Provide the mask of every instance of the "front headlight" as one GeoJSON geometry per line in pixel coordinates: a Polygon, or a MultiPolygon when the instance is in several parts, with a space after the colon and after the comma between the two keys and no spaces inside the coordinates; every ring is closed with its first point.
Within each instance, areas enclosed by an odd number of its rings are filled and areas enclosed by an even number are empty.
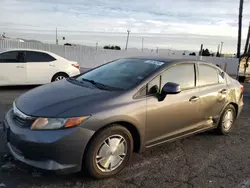
{"type": "Polygon", "coordinates": [[[66,118],[40,118],[36,119],[34,123],[32,124],[31,129],[34,130],[39,130],[54,129],[67,128],[76,126],[88,119],[91,116],[86,116],[82,117],[66,118]]]}

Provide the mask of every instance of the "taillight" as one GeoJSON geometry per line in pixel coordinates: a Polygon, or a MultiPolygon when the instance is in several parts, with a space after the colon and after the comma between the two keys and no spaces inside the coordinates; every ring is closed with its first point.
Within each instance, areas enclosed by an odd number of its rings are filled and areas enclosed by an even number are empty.
{"type": "Polygon", "coordinates": [[[242,85],[240,87],[242,95],[244,91],[244,86],[242,85]]]}
{"type": "Polygon", "coordinates": [[[72,64],[72,66],[78,69],[80,69],[80,68],[79,64],[72,64]]]}

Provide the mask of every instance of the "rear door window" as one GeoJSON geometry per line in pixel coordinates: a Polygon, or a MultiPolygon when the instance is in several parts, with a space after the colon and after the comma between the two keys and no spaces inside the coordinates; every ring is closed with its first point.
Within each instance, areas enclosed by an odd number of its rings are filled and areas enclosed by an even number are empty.
{"type": "Polygon", "coordinates": [[[43,52],[38,52],[28,51],[27,50],[26,55],[27,62],[48,62],[55,61],[56,59],[48,54],[43,52]]]}

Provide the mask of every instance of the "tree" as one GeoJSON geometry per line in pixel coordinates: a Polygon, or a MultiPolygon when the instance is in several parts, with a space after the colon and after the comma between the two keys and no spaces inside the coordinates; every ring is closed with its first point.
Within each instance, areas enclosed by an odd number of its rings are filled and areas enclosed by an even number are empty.
{"type": "Polygon", "coordinates": [[[193,52],[188,55],[190,56],[196,56],[196,54],[197,53],[193,52]]]}
{"type": "Polygon", "coordinates": [[[106,45],[102,48],[106,49],[115,50],[121,50],[120,46],[116,46],[112,45],[113,46],[109,45],[106,45]]]}
{"type": "Polygon", "coordinates": [[[72,44],[68,43],[63,44],[66,46],[72,46],[72,44]]]}
{"type": "Polygon", "coordinates": [[[107,46],[106,44],[103,48],[106,49],[110,49],[110,45],[107,46]]]}
{"type": "Polygon", "coordinates": [[[120,46],[115,46],[115,50],[121,50],[120,46]]]}
{"type": "Polygon", "coordinates": [[[206,49],[204,50],[203,48],[202,52],[202,56],[210,56],[211,55],[208,49],[206,49]]]}

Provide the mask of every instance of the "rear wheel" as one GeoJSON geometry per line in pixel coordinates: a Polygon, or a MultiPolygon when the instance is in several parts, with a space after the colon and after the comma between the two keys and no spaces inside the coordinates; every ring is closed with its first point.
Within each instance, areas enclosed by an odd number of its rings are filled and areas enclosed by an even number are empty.
{"type": "Polygon", "coordinates": [[[236,113],[235,109],[233,105],[228,105],[225,109],[221,116],[219,124],[216,130],[217,130],[217,132],[223,135],[228,134],[232,129],[234,122],[236,118],[236,113]]]}
{"type": "Polygon", "coordinates": [[[94,137],[87,149],[85,157],[83,163],[89,175],[97,179],[106,178],[110,177],[118,173],[125,167],[129,160],[132,154],[133,148],[133,139],[131,134],[125,127],[118,125],[113,125],[103,130],[96,135],[94,137]]]}
{"type": "Polygon", "coordinates": [[[52,79],[52,82],[61,80],[69,77],[66,73],[58,73],[54,75],[52,79]]]}

